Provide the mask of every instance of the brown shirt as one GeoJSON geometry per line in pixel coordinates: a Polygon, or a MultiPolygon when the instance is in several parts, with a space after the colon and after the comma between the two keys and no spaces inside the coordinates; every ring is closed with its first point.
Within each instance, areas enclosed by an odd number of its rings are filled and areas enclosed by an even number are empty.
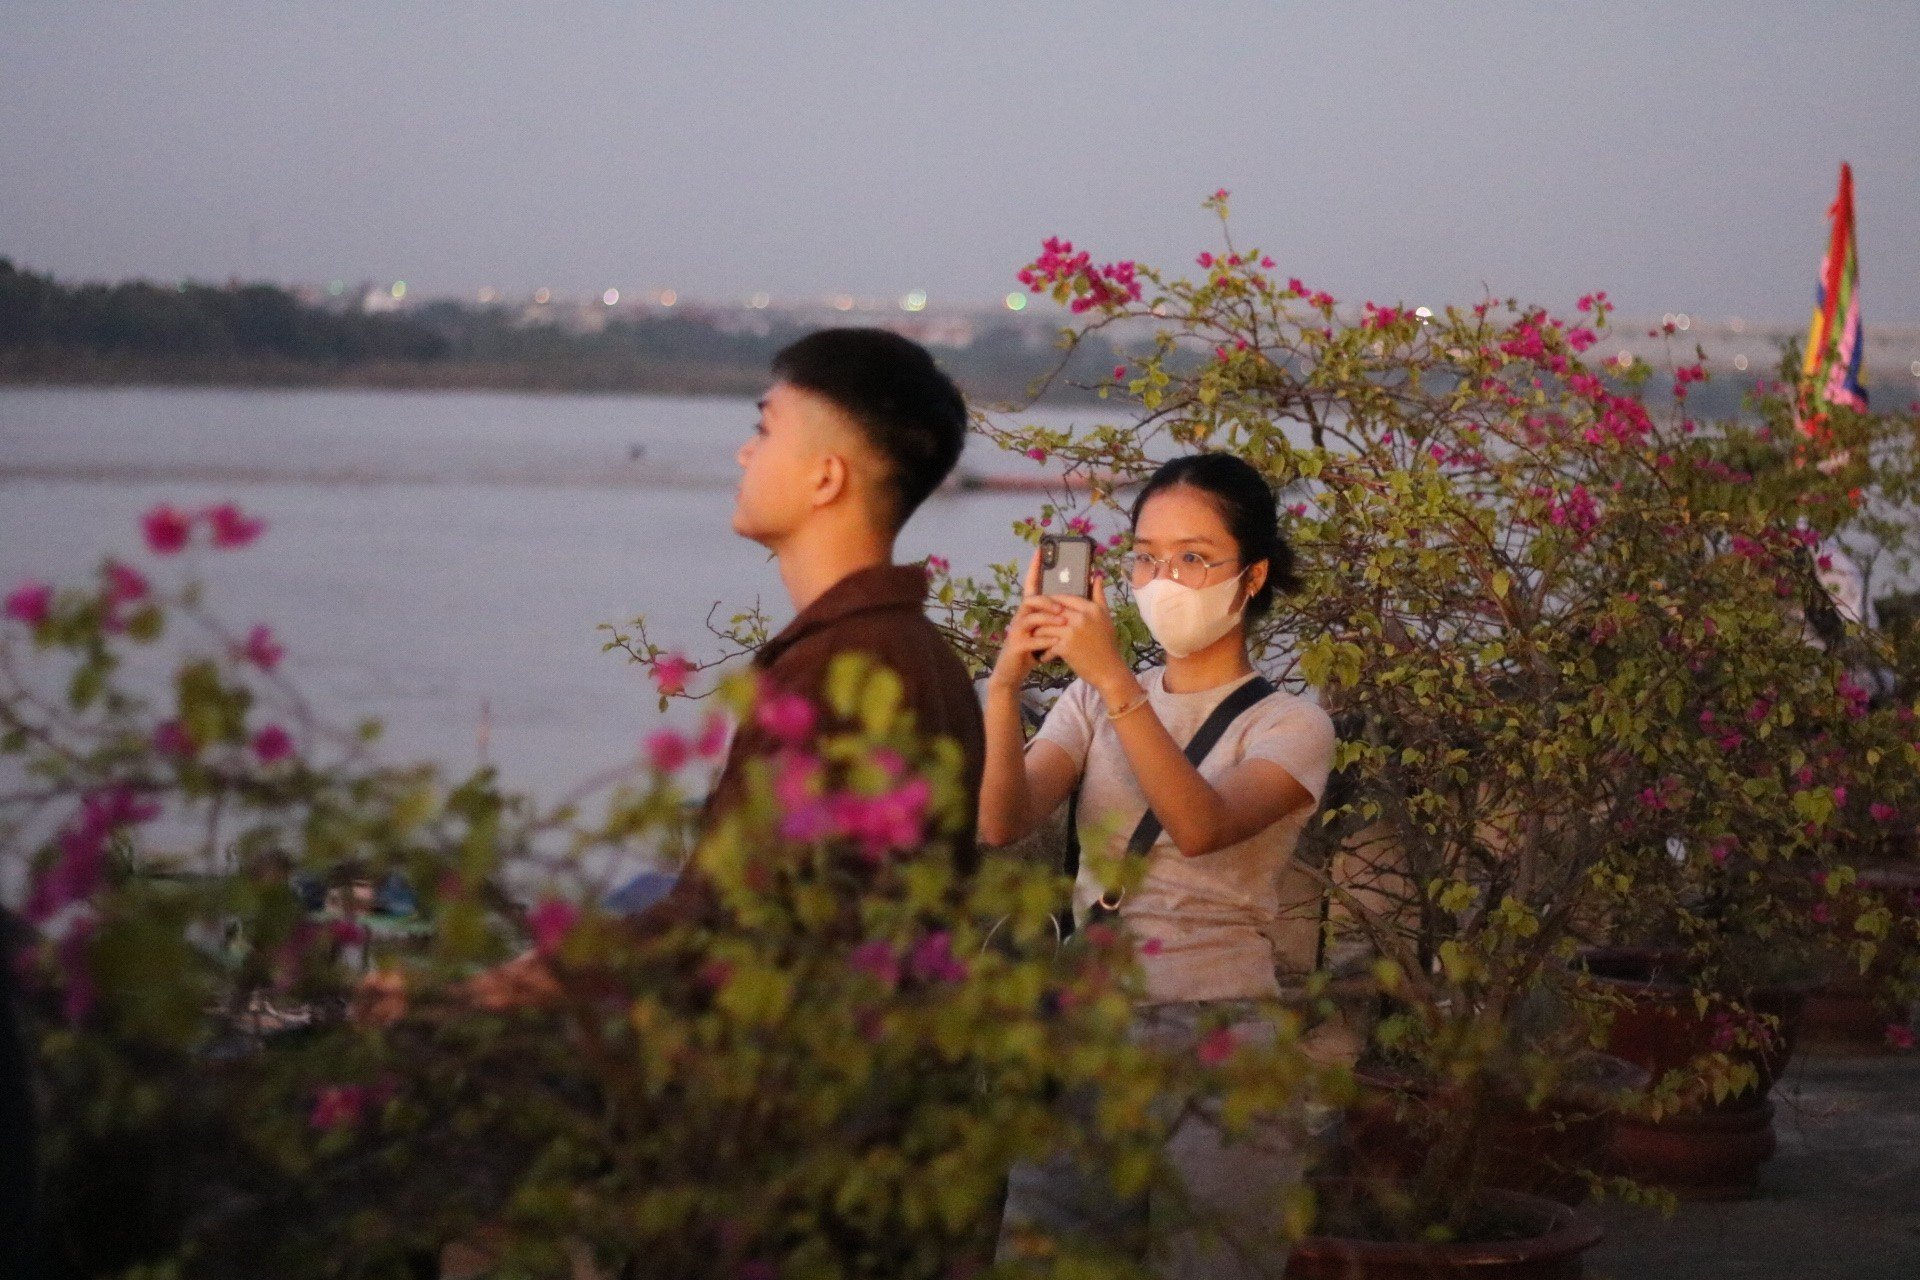
{"type": "MultiPolygon", "coordinates": [[[[800,694],[822,708],[826,673],[833,660],[844,652],[864,652],[900,676],[906,703],[922,736],[952,738],[963,750],[968,801],[956,854],[962,869],[971,871],[977,863],[974,828],[984,755],[984,726],[979,701],[963,662],[923,611],[928,580],[919,566],[880,565],[850,573],[807,606],[787,626],[758,650],[751,662],[773,691],[800,694]]],[[[702,815],[709,818],[738,802],[747,781],[747,761],[777,754],[780,742],[750,718],[737,728],[725,763],[702,815]]],[[[684,911],[704,896],[697,873],[683,874],[665,904],[684,911]]],[[[822,715],[818,731],[830,733],[837,728],[822,715]]]]}

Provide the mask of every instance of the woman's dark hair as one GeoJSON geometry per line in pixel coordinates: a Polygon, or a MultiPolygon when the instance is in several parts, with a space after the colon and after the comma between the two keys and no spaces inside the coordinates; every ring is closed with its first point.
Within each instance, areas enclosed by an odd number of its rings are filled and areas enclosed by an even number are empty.
{"type": "Polygon", "coordinates": [[[1299,585],[1294,573],[1292,550],[1279,530],[1276,495],[1266,479],[1251,465],[1235,455],[1215,452],[1184,455],[1159,467],[1134,499],[1129,519],[1136,528],[1146,504],[1157,493],[1183,485],[1205,493],[1221,516],[1235,542],[1244,567],[1263,560],[1269,565],[1266,581],[1246,605],[1249,619],[1264,614],[1271,606],[1276,591],[1293,592],[1299,585]]]}

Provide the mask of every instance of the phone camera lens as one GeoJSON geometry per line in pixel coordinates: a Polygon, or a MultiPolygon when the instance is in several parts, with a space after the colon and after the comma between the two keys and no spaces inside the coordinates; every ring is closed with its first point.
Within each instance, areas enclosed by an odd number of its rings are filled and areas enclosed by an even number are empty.
{"type": "Polygon", "coordinates": [[[1058,556],[1058,545],[1051,540],[1043,541],[1041,546],[1042,568],[1051,568],[1056,565],[1058,556]]]}

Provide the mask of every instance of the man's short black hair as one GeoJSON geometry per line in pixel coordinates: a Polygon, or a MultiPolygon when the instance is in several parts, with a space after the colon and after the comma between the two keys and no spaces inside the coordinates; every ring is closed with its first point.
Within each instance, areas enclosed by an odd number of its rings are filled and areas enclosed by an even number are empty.
{"type": "Polygon", "coordinates": [[[897,334],[876,328],[841,328],[816,331],[783,348],[772,360],[773,378],[821,396],[847,415],[886,464],[892,523],[896,531],[950,473],[962,452],[969,420],[964,397],[922,346],[897,334]]]}

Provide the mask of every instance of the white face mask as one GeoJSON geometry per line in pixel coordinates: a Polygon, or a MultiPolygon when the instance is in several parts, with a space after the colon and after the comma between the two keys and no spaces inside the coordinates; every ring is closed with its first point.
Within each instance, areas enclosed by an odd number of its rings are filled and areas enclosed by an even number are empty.
{"type": "Polygon", "coordinates": [[[1133,590],[1138,609],[1151,634],[1169,656],[1181,659],[1205,648],[1232,630],[1244,612],[1245,602],[1234,603],[1244,569],[1231,578],[1200,588],[1190,588],[1161,576],[1133,590]]]}

